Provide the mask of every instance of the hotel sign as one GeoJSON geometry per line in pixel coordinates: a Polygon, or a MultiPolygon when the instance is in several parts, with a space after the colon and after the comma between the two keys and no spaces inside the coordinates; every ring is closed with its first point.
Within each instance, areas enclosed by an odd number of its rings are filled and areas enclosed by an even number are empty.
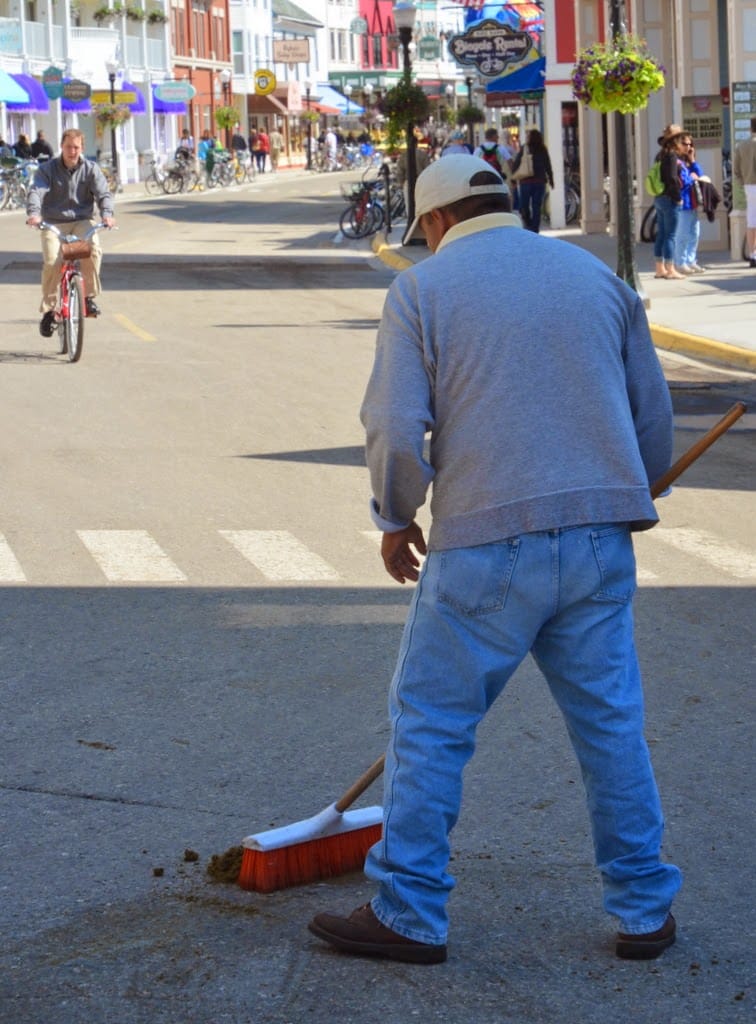
{"type": "Polygon", "coordinates": [[[482,77],[499,77],[508,66],[522,62],[533,48],[533,40],[527,32],[516,31],[493,19],[487,19],[470,28],[465,34],[452,36],[448,45],[449,52],[458,65],[475,67],[482,77]]]}

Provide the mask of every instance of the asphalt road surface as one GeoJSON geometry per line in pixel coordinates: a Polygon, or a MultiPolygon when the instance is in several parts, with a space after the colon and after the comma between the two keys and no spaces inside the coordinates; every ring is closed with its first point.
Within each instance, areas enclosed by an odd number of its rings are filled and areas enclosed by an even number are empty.
{"type": "MultiPolygon", "coordinates": [[[[389,272],[361,245],[336,239],[342,176],[282,176],[234,192],[121,203],[119,233],[106,236],[104,317],[88,325],[82,361],[70,366],[37,331],[38,240],[15,214],[0,220],[0,301],[6,327],[0,338],[0,679],[2,696],[0,1021],[4,1024],[270,1024],[407,1022],[725,1024],[751,1019],[753,814],[751,750],[755,546],[753,434],[749,418],[720,441],[661,503],[662,526],[639,538],[638,641],[647,684],[648,731],[667,816],[666,852],[686,874],[678,904],[680,940],[660,961],[623,963],[612,955],[613,924],[603,915],[577,769],[556,710],[532,665],[524,664],[480,731],[479,751],[467,774],[465,808],[453,838],[455,876],[449,963],[423,968],[340,957],[309,936],[304,924],[320,908],[349,910],[371,894],[360,874],[263,896],[209,880],[206,864],[250,833],[310,815],[328,803],[382,751],[386,740],[385,698],[409,593],[384,574],[367,511],[368,487],[358,414],[389,272]]],[[[737,398],[754,398],[753,377],[665,356],[675,404],[679,454],[737,398]]]]}

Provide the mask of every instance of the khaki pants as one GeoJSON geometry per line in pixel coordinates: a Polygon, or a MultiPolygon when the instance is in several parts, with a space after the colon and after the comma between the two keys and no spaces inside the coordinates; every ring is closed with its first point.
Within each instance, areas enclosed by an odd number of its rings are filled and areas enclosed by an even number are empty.
{"type": "MultiPolygon", "coordinates": [[[[41,235],[43,261],[42,276],[42,300],[40,306],[40,312],[44,313],[55,308],[57,301],[61,262],[60,255],[60,241],[52,231],[42,230],[41,235]]],[[[97,233],[90,240],[92,247],[92,256],[80,262],[86,297],[94,297],[100,293],[100,279],[99,275],[102,253],[97,233]]],[[[85,220],[55,224],[61,231],[68,234],[74,234],[82,238],[96,221],[85,220]]]]}

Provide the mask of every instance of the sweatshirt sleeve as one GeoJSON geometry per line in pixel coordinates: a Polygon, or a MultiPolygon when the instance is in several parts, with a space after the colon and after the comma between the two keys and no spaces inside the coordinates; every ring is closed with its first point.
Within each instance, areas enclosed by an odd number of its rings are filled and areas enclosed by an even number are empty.
{"type": "Polygon", "coordinates": [[[32,185],[27,193],[26,202],[26,213],[28,217],[37,216],[41,216],[42,201],[50,186],[50,174],[52,167],[53,161],[49,160],[44,162],[38,166],[34,174],[32,185]]]}
{"type": "Polygon", "coordinates": [[[627,336],[624,354],[627,391],[637,439],[649,486],[666,472],[671,465],[673,441],[673,415],[670,394],[651,336],[646,313],[640,298],[636,298],[627,336]]]}
{"type": "Polygon", "coordinates": [[[399,529],[412,523],[419,507],[424,503],[434,472],[424,455],[424,436],[433,425],[432,386],[426,362],[413,271],[405,271],[392,284],[387,297],[378,334],[374,363],[361,409],[361,419],[366,431],[366,456],[373,493],[373,520],[382,530],[399,529]]]}

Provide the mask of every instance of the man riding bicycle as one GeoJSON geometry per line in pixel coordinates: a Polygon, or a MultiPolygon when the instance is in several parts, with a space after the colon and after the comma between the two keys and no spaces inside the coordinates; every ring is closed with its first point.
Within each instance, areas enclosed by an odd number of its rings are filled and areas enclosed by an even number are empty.
{"type": "MultiPolygon", "coordinates": [[[[97,205],[102,222],[109,228],[115,227],[113,200],[103,173],[96,163],[83,157],[83,133],[77,129],[66,129],[61,140],[61,155],[43,162],[38,168],[27,196],[27,225],[37,227],[44,221],[56,225],[62,231],[82,237],[96,221],[93,208],[97,205]]],[[[51,232],[42,232],[42,249],[43,259],[40,333],[45,337],[51,337],[55,328],[54,311],[60,272],[59,239],[51,232]]],[[[91,237],[91,259],[82,260],[81,269],[85,289],[86,315],[93,318],[101,314],[94,298],[101,292],[99,275],[102,253],[96,234],[91,237]]]]}

